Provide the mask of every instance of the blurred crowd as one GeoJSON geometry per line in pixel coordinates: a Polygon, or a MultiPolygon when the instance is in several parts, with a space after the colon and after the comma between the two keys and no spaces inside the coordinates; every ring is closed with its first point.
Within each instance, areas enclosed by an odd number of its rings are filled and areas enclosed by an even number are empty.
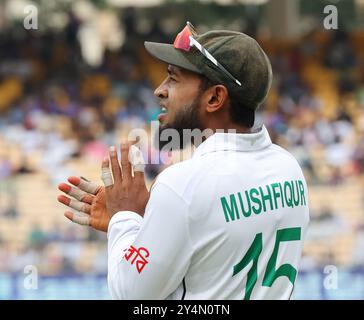
{"type": "Polygon", "coordinates": [[[364,148],[363,144],[364,130],[364,57],[362,52],[356,52],[352,35],[341,31],[327,32],[322,34],[313,32],[302,39],[288,50],[284,47],[270,55],[273,66],[275,81],[270,97],[263,112],[263,121],[268,127],[276,142],[292,152],[306,171],[306,177],[310,183],[336,184],[355,176],[362,175],[364,168],[364,148]]]}
{"type": "Polygon", "coordinates": [[[26,274],[29,266],[36,266],[38,274],[49,276],[83,274],[106,274],[107,270],[107,250],[106,235],[88,228],[86,232],[80,233],[76,226],[70,225],[65,228],[61,228],[57,226],[50,230],[45,231],[39,226],[34,224],[26,238],[25,246],[19,248],[15,248],[8,242],[4,241],[0,241],[0,273],[26,274]]]}
{"type": "MultiPolygon", "coordinates": [[[[155,120],[160,108],[153,95],[156,75],[166,72],[149,60],[143,49],[143,40],[173,41],[173,36],[165,34],[157,24],[146,34],[141,34],[126,24],[128,39],[121,48],[115,51],[105,50],[101,65],[93,68],[84,61],[77,37],[78,22],[72,19],[68,26],[60,33],[39,33],[30,31],[16,36],[12,34],[0,34],[0,219],[21,219],[22,212],[18,212],[16,208],[14,178],[40,171],[47,173],[52,189],[69,175],[68,161],[72,159],[92,159],[96,162],[100,162],[109,145],[118,143],[121,136],[134,128],[145,128],[148,132],[150,121],[155,120]],[[1,142],[17,145],[22,155],[15,161],[8,157],[7,150],[1,147],[1,142]],[[1,206],[2,200],[8,194],[11,200],[6,206],[1,206]],[[37,161],[31,161],[34,154],[40,155],[37,161]]],[[[358,51],[350,33],[339,31],[326,32],[316,31],[294,42],[282,43],[261,38],[261,44],[266,50],[272,62],[274,79],[270,96],[260,110],[258,120],[266,125],[274,141],[294,154],[304,169],[309,185],[338,185],[363,176],[364,168],[364,61],[362,53],[358,51]]],[[[69,232],[61,232],[56,228],[46,231],[34,225],[21,252],[13,252],[0,233],[0,271],[18,272],[25,264],[39,262],[47,270],[57,270],[57,272],[106,272],[106,255],[105,238],[91,231],[80,238],[76,229],[71,226],[69,232]],[[83,266],[80,262],[80,252],[89,241],[97,243],[98,248],[94,265],[83,266]]],[[[152,179],[163,167],[150,165],[147,169],[147,178],[152,179]]],[[[322,214],[317,214],[317,222],[325,215],[328,220],[327,207],[322,214]]]]}

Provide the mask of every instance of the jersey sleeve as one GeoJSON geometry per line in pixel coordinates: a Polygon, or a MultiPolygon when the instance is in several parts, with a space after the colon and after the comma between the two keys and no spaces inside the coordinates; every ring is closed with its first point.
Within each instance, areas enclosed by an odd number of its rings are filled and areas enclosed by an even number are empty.
{"type": "Polygon", "coordinates": [[[110,222],[108,232],[108,280],[109,290],[113,299],[164,299],[174,292],[183,280],[189,265],[193,250],[189,234],[188,219],[188,206],[180,196],[164,183],[156,183],[153,187],[144,218],[132,212],[120,212],[113,216],[110,222]]]}

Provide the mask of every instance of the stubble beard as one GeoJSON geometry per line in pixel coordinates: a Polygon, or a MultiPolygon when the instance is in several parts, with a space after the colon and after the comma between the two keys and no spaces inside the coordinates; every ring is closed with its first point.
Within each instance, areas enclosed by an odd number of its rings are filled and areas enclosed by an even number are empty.
{"type": "Polygon", "coordinates": [[[201,94],[198,94],[196,98],[193,101],[190,106],[187,106],[177,113],[175,119],[170,123],[160,125],[154,137],[154,145],[158,148],[156,149],[162,150],[165,146],[173,141],[172,149],[177,150],[181,150],[192,143],[193,141],[184,139],[184,131],[189,130],[193,130],[197,129],[201,131],[203,130],[199,112],[201,94]],[[178,136],[178,140],[174,138],[178,136]]]}

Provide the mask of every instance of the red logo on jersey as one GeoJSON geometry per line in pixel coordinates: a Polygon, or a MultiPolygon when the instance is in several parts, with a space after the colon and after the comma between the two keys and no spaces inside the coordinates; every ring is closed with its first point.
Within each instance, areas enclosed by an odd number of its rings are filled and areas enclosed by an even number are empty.
{"type": "Polygon", "coordinates": [[[148,258],[150,254],[149,255],[149,251],[146,248],[142,247],[138,249],[131,245],[129,249],[127,251],[124,256],[124,257],[128,262],[131,258],[131,262],[132,266],[136,261],[135,265],[138,272],[140,274],[148,262],[146,258],[148,258]]]}

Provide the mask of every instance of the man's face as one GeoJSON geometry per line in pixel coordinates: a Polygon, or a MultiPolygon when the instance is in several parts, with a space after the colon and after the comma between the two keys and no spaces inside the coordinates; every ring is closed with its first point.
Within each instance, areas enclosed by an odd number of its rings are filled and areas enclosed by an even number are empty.
{"type": "MultiPolygon", "coordinates": [[[[154,93],[160,100],[162,111],[158,118],[160,125],[159,136],[165,129],[173,129],[177,130],[182,140],[183,129],[198,129],[203,130],[201,122],[200,109],[201,92],[200,88],[201,78],[195,73],[170,65],[168,67],[168,76],[155,91],[154,93]]],[[[159,144],[160,148],[169,141],[160,141],[159,144]]],[[[182,142],[180,147],[183,147],[182,142]]]]}

